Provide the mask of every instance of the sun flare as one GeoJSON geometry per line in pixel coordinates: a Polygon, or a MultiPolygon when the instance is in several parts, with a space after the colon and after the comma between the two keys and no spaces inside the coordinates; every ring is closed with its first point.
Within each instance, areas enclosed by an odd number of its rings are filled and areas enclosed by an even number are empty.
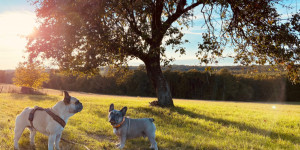
{"type": "Polygon", "coordinates": [[[24,52],[26,44],[26,39],[23,37],[29,35],[33,30],[36,25],[35,18],[36,18],[34,12],[24,11],[20,11],[14,12],[16,11],[12,12],[6,12],[0,13],[0,65],[0,69],[12,69],[16,67],[18,63],[22,60],[22,56],[24,56],[24,52]]]}
{"type": "Polygon", "coordinates": [[[27,35],[31,33],[35,25],[35,17],[34,13],[30,12],[8,12],[0,14],[0,21],[1,19],[0,26],[0,34],[3,35],[15,36],[18,35],[27,35]]]}

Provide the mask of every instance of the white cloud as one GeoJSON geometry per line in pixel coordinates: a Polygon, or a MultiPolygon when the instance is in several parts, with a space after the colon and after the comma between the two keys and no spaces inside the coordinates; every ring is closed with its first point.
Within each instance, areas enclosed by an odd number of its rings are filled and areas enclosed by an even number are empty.
{"type": "Polygon", "coordinates": [[[203,32],[193,32],[190,30],[186,30],[182,32],[185,34],[189,34],[202,35],[203,32]]]}

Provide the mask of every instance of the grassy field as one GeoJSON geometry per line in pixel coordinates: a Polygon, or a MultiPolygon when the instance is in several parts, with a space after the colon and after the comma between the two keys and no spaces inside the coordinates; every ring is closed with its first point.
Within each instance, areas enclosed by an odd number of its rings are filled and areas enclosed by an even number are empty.
{"type": "MultiPolygon", "coordinates": [[[[120,109],[124,106],[128,107],[127,115],[132,118],[153,117],[157,128],[156,135],[159,149],[169,150],[198,149],[285,149],[300,149],[300,105],[292,105],[253,103],[220,102],[206,101],[174,100],[176,107],[170,109],[154,107],[149,106],[149,102],[154,100],[154,98],[111,96],[74,93],[70,92],[70,96],[74,95],[83,102],[84,107],[83,111],[70,118],[63,132],[62,138],[82,144],[72,144],[62,141],[59,146],[63,149],[84,149],[83,144],[90,149],[116,149],[115,144],[118,138],[113,134],[113,130],[107,119],[109,104],[114,103],[116,109],[120,109]]],[[[13,133],[16,115],[18,114],[26,107],[40,106],[45,108],[50,107],[63,98],[62,96],[30,95],[0,93],[0,149],[13,149],[13,133]]],[[[149,140],[142,138],[131,140],[127,140],[125,148],[131,150],[148,149],[150,145],[149,140]]],[[[47,149],[47,137],[37,132],[36,141],[36,149],[47,149]]],[[[29,130],[25,130],[19,142],[21,149],[29,149],[29,130]]]]}

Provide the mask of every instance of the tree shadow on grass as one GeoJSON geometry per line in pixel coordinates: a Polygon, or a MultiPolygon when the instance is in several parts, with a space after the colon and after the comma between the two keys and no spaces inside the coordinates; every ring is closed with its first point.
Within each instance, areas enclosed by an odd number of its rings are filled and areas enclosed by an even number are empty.
{"type": "Polygon", "coordinates": [[[169,147],[172,147],[176,149],[193,150],[197,149],[212,150],[216,150],[220,149],[220,148],[210,145],[206,144],[202,144],[197,146],[196,147],[190,144],[181,142],[180,141],[176,141],[161,137],[159,137],[158,136],[157,141],[159,143],[160,140],[167,143],[169,143],[172,145],[160,145],[158,144],[158,147],[161,150],[168,150],[172,149],[169,147]]]}
{"type": "Polygon", "coordinates": [[[255,134],[259,134],[263,136],[267,136],[273,139],[278,140],[276,139],[281,139],[289,141],[295,144],[299,144],[300,142],[300,137],[298,136],[289,134],[281,133],[276,132],[263,129],[261,129],[247,125],[248,124],[232,121],[227,120],[220,118],[215,118],[208,116],[200,114],[195,113],[191,111],[189,111],[181,107],[175,107],[171,109],[171,110],[178,113],[182,115],[187,115],[192,118],[202,119],[210,121],[221,124],[222,125],[227,127],[232,126],[236,127],[237,128],[241,131],[245,131],[250,132],[255,134]]]}
{"type": "Polygon", "coordinates": [[[150,150],[150,143],[148,139],[149,138],[143,138],[139,137],[141,138],[129,139],[127,139],[125,145],[125,149],[143,150],[150,150]]]}
{"type": "Polygon", "coordinates": [[[43,149],[47,149],[48,139],[48,137],[38,132],[37,133],[35,137],[35,147],[30,146],[29,134],[30,135],[29,129],[26,128],[23,133],[19,141],[19,146],[20,150],[28,150],[43,149]]]}
{"type": "MultiPolygon", "coordinates": [[[[192,150],[198,149],[213,150],[217,150],[218,148],[213,146],[207,145],[199,145],[202,147],[198,148],[196,147],[187,143],[182,142],[168,139],[163,137],[156,137],[156,141],[158,145],[158,149],[163,150],[177,149],[192,150]]],[[[141,138],[129,139],[126,140],[125,149],[144,150],[151,150],[150,147],[151,144],[147,137],[143,138],[144,137],[139,137],[141,138]]]]}
{"type": "Polygon", "coordinates": [[[154,122],[156,124],[157,130],[159,130],[163,135],[159,135],[155,138],[158,143],[159,149],[209,149],[207,150],[214,149],[218,149],[218,148],[212,145],[198,144],[194,144],[194,145],[191,143],[178,140],[174,140],[177,139],[173,136],[184,136],[185,133],[190,133],[191,135],[186,140],[194,140],[194,137],[200,136],[203,137],[208,137],[212,138],[217,137],[208,131],[206,127],[199,123],[194,121],[188,120],[183,120],[175,119],[172,113],[176,112],[172,110],[169,110],[171,111],[165,110],[168,112],[164,113],[160,112],[160,110],[156,110],[148,107],[141,107],[137,108],[133,108],[134,110],[138,112],[150,114],[156,116],[153,118],[158,120],[154,122]],[[173,138],[169,139],[168,136],[171,136],[175,138],[173,138]],[[168,134],[172,134],[173,135],[168,135],[168,134]],[[166,135],[167,137],[163,136],[166,135]]]}
{"type": "Polygon", "coordinates": [[[59,98],[47,96],[48,95],[40,95],[24,94],[13,94],[10,96],[14,98],[12,99],[21,100],[27,98],[34,101],[46,101],[44,100],[57,101],[58,103],[59,99],[59,98]]]}
{"type": "Polygon", "coordinates": [[[62,135],[60,143],[60,148],[62,148],[64,150],[74,150],[72,149],[80,150],[82,149],[83,150],[85,149],[84,145],[86,144],[81,142],[83,141],[76,141],[79,139],[75,139],[71,137],[75,135],[72,135],[71,131],[67,130],[66,130],[62,132],[62,135]]]}

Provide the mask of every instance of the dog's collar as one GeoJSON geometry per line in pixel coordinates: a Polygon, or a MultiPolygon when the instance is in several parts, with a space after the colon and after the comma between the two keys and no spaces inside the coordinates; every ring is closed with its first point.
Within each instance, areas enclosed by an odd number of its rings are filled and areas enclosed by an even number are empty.
{"type": "Polygon", "coordinates": [[[116,125],[112,125],[114,129],[115,128],[119,128],[125,121],[125,118],[124,116],[122,122],[116,125]]]}

